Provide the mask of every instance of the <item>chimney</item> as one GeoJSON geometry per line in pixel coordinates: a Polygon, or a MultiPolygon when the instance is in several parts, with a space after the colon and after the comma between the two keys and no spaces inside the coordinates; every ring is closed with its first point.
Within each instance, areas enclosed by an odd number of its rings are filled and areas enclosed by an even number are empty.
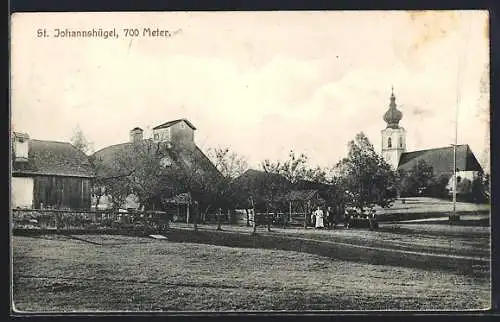
{"type": "Polygon", "coordinates": [[[130,131],[130,142],[132,143],[137,142],[143,140],[143,131],[141,128],[137,127],[130,131]]]}
{"type": "Polygon", "coordinates": [[[15,156],[15,161],[28,161],[29,139],[29,135],[25,133],[15,132],[13,134],[13,152],[15,156]]]}

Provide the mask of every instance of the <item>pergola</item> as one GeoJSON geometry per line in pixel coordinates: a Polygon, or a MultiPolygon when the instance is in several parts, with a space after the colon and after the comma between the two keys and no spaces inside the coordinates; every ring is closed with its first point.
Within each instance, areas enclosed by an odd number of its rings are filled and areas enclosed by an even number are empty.
{"type": "Polygon", "coordinates": [[[190,215],[190,206],[192,202],[192,198],[190,193],[189,192],[185,193],[182,193],[167,199],[164,202],[167,204],[176,205],[177,215],[178,217],[180,214],[180,206],[185,206],[186,208],[186,222],[189,223],[190,215]]]}
{"type": "Polygon", "coordinates": [[[284,194],[281,198],[281,200],[287,202],[289,207],[289,222],[293,221],[293,213],[298,214],[296,213],[304,214],[304,227],[308,226],[307,225],[307,217],[311,210],[315,207],[323,205],[327,202],[324,199],[320,197],[318,189],[311,189],[307,190],[292,190],[284,194]],[[299,210],[301,212],[293,212],[295,206],[295,210],[299,210]]]}

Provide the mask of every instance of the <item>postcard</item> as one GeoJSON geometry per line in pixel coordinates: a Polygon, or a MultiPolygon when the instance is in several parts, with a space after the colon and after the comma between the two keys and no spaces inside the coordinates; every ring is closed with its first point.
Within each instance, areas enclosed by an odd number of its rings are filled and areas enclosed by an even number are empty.
{"type": "Polygon", "coordinates": [[[16,13],[11,16],[11,194],[12,314],[50,313],[171,312],[292,312],[463,311],[491,309],[489,29],[488,11],[449,11],[96,12],[16,13]]]}

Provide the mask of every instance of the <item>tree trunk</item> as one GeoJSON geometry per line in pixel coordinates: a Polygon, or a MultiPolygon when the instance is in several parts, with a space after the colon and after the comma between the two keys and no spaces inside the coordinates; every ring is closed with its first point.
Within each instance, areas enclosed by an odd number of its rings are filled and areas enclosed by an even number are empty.
{"type": "Polygon", "coordinates": [[[269,208],[267,208],[266,211],[266,219],[267,229],[270,233],[271,229],[270,224],[270,219],[269,208]]]}
{"type": "MultiPolygon", "coordinates": [[[[195,205],[195,208],[193,212],[194,229],[194,231],[197,231],[198,229],[198,213],[195,205]]],[[[188,205],[188,209],[190,206],[191,205],[188,205]]]]}
{"type": "Polygon", "coordinates": [[[101,196],[96,196],[96,201],[95,208],[96,212],[99,208],[98,207],[100,203],[101,196]]]}
{"type": "Polygon", "coordinates": [[[304,209],[305,210],[304,221],[304,229],[307,229],[307,224],[309,213],[307,205],[304,209]]]}
{"type": "Polygon", "coordinates": [[[208,212],[210,208],[210,205],[208,205],[203,212],[202,217],[203,215],[203,223],[205,223],[208,212]]]}
{"type": "Polygon", "coordinates": [[[256,222],[257,218],[256,220],[257,215],[255,211],[255,208],[253,208],[253,229],[252,234],[256,234],[256,230],[257,226],[256,222]]]}
{"type": "Polygon", "coordinates": [[[220,230],[218,231],[222,230],[221,227],[221,218],[222,214],[221,212],[217,212],[217,230],[220,230]]]}
{"type": "Polygon", "coordinates": [[[246,214],[246,227],[250,227],[250,219],[249,212],[247,208],[245,208],[246,214]]]}
{"type": "Polygon", "coordinates": [[[252,235],[255,235],[256,233],[256,226],[257,228],[256,221],[256,213],[254,204],[252,196],[250,199],[252,208],[253,216],[253,228],[252,235]]]}

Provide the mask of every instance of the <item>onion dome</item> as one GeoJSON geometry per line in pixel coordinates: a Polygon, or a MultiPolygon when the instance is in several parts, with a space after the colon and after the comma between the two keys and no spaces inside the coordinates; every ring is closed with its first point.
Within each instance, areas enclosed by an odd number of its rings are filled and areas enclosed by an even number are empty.
{"type": "Polygon", "coordinates": [[[383,117],[384,120],[387,124],[387,128],[395,128],[393,129],[399,128],[399,122],[402,118],[402,112],[398,110],[396,106],[395,97],[393,89],[392,90],[389,108],[383,117]]]}

